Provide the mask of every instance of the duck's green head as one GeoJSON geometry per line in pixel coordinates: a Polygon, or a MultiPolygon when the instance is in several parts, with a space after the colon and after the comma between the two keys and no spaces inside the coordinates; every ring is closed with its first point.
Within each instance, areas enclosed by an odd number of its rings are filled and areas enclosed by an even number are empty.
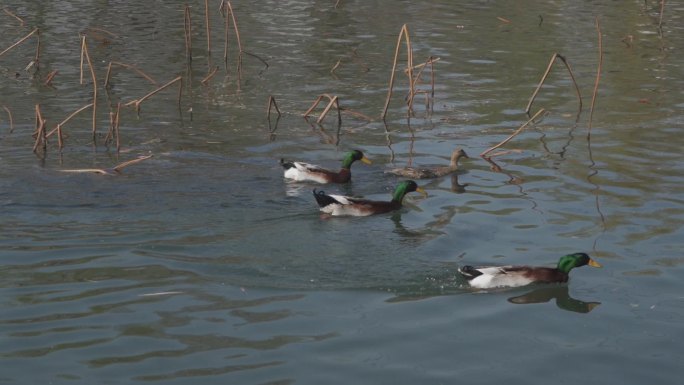
{"type": "Polygon", "coordinates": [[[360,160],[365,163],[367,164],[371,164],[371,161],[367,158],[364,155],[361,151],[357,150],[353,150],[346,154],[345,158],[343,160],[342,164],[342,168],[350,168],[353,162],[360,160]]]}
{"type": "Polygon", "coordinates": [[[565,273],[569,273],[573,268],[579,267],[587,265],[594,267],[602,267],[599,263],[592,259],[585,253],[574,253],[561,257],[558,263],[557,268],[561,271],[565,273]]]}
{"type": "Polygon", "coordinates": [[[418,192],[426,196],[428,195],[426,191],[421,187],[418,186],[417,183],[411,180],[407,180],[398,184],[393,195],[393,200],[401,202],[406,194],[410,192],[418,192]]]}

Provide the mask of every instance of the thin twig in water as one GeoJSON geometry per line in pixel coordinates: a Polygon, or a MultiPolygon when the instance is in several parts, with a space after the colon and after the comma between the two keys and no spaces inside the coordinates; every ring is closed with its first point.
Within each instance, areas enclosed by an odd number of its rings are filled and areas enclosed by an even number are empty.
{"type": "Polygon", "coordinates": [[[579,88],[576,81],[572,70],[570,66],[565,57],[557,53],[554,53],[551,58],[548,65],[546,70],[541,79],[537,87],[530,98],[527,105],[525,109],[525,113],[529,115],[529,113],[532,104],[550,72],[554,63],[555,63],[556,59],[560,59],[563,63],[568,71],[573,82],[577,96],[579,104],[578,108],[581,113],[582,107],[582,100],[579,88]]]}
{"type": "Polygon", "coordinates": [[[138,74],[153,84],[156,85],[159,83],[150,76],[141,70],[134,66],[120,62],[114,61],[110,61],[104,83],[105,88],[109,87],[109,83],[111,76],[111,70],[114,64],[115,65],[128,69],[138,74]]]}
{"type": "Polygon", "coordinates": [[[10,110],[7,106],[3,105],[2,104],[3,109],[7,112],[9,120],[10,128],[9,132],[12,133],[14,129],[13,121],[13,117],[12,114],[10,110]]]}
{"type": "Polygon", "coordinates": [[[277,113],[278,113],[278,117],[279,119],[281,115],[281,111],[280,111],[276,102],[275,98],[271,95],[268,100],[267,117],[267,118],[270,122],[270,119],[272,107],[274,107],[277,113]]]}
{"type": "Polygon", "coordinates": [[[93,65],[89,55],[87,43],[85,34],[82,37],[82,50],[89,66],[92,79],[93,83],[93,99],[92,126],[92,130],[93,140],[95,141],[96,137],[97,123],[97,95],[98,97],[97,88],[97,81],[93,65]]]}
{"type": "MultiPolygon", "coordinates": [[[[182,76],[179,76],[162,86],[151,92],[139,99],[133,100],[124,105],[127,106],[135,105],[136,110],[139,114],[140,108],[140,104],[148,98],[165,89],[177,82],[181,81],[181,88],[182,86],[182,76]]],[[[180,105],[180,100],[179,103],[180,105]]]]}
{"type": "Polygon", "coordinates": [[[593,89],[591,105],[589,117],[588,130],[588,137],[590,137],[591,133],[593,118],[593,114],[595,109],[595,105],[597,93],[601,75],[603,58],[602,43],[602,37],[599,19],[597,15],[595,23],[597,31],[598,37],[599,61],[598,60],[597,72],[594,89],[593,89]]]}
{"type": "Polygon", "coordinates": [[[402,38],[404,36],[407,52],[407,63],[409,82],[409,94],[407,103],[408,105],[408,116],[410,117],[415,90],[413,88],[413,60],[411,44],[407,25],[404,23],[398,37],[389,84],[388,88],[388,92],[384,108],[380,118],[384,121],[386,117],[393,91],[394,79],[402,38]]]}
{"type": "Polygon", "coordinates": [[[186,3],[184,10],[184,33],[186,53],[186,59],[188,63],[192,63],[192,30],[190,8],[186,3]]]}
{"type": "Polygon", "coordinates": [[[57,70],[54,70],[49,73],[48,74],[44,83],[45,86],[52,87],[52,81],[58,72],[57,70]]]}
{"type": "Polygon", "coordinates": [[[72,113],[55,127],[55,128],[46,134],[46,138],[49,138],[63,126],[74,117],[81,112],[91,107],[93,107],[94,103],[90,103],[90,104],[84,106],[80,108],[72,113]]]}
{"type": "Polygon", "coordinates": [[[4,54],[22,43],[34,34],[38,33],[40,29],[36,28],[33,30],[25,36],[12,45],[1,52],[0,51],[0,56],[4,55],[4,54]]]}
{"type": "Polygon", "coordinates": [[[209,80],[211,80],[215,75],[216,74],[219,67],[218,66],[214,66],[213,70],[203,79],[201,80],[201,84],[206,85],[204,86],[208,85],[209,80]]]}
{"type": "Polygon", "coordinates": [[[91,169],[72,169],[58,170],[62,172],[75,173],[95,173],[101,175],[109,175],[111,176],[120,174],[122,169],[126,167],[143,161],[149,159],[154,155],[148,155],[146,156],[141,156],[135,159],[124,162],[117,165],[112,168],[104,169],[99,169],[95,168],[91,169]]]}
{"type": "Polygon", "coordinates": [[[211,33],[210,28],[209,11],[209,7],[208,0],[205,0],[205,22],[206,26],[207,46],[207,52],[209,58],[211,55],[211,33]]]}
{"type": "Polygon", "coordinates": [[[662,25],[664,9],[666,0],[660,0],[661,5],[660,8],[659,18],[658,25],[659,36],[663,37],[662,36],[662,25]]]}
{"type": "Polygon", "coordinates": [[[487,154],[509,142],[512,138],[516,136],[546,110],[542,108],[524,124],[518,128],[515,132],[498,144],[486,150],[479,155],[484,158],[485,158],[487,154]]]}
{"type": "Polygon", "coordinates": [[[8,15],[15,18],[16,19],[20,22],[21,26],[23,26],[25,25],[25,21],[23,19],[7,9],[8,8],[3,8],[3,11],[8,15]]]}
{"type": "Polygon", "coordinates": [[[39,146],[42,144],[43,153],[45,154],[47,147],[47,141],[45,129],[46,124],[46,120],[43,119],[39,104],[35,104],[36,126],[36,140],[33,147],[33,152],[36,153],[39,146]]]}

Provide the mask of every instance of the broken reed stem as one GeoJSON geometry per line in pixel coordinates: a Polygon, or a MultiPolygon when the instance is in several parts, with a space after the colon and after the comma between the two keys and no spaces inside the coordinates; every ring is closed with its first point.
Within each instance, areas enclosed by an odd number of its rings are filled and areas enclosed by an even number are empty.
{"type": "Polygon", "coordinates": [[[664,9],[665,4],[666,0],[660,0],[661,5],[660,8],[659,18],[658,25],[659,34],[662,36],[662,24],[664,9]]]}
{"type": "Polygon", "coordinates": [[[94,141],[96,137],[97,123],[97,81],[93,65],[89,55],[85,34],[82,37],[82,52],[83,52],[89,67],[92,79],[93,85],[93,99],[92,126],[92,132],[94,141]]]}
{"type": "Polygon", "coordinates": [[[35,104],[36,124],[36,140],[33,147],[33,152],[36,153],[39,146],[42,144],[43,152],[45,153],[47,149],[47,141],[45,129],[46,124],[46,120],[43,119],[39,104],[35,104]]]}
{"type": "MultiPolygon", "coordinates": [[[[179,76],[162,86],[151,92],[139,99],[130,101],[124,105],[127,106],[135,105],[138,114],[140,110],[140,104],[144,101],[150,97],[163,90],[169,87],[175,83],[181,81],[181,90],[182,88],[182,76],[179,76]]],[[[179,93],[179,107],[180,105],[180,91],[179,93]]]]}
{"type": "MultiPolygon", "coordinates": [[[[238,49],[237,67],[238,79],[242,78],[241,77],[242,63],[242,55],[243,51],[239,32],[237,23],[235,15],[232,8],[231,2],[227,0],[223,0],[221,6],[223,9],[227,9],[227,14],[229,13],[232,21],[234,32],[235,32],[238,49]]],[[[227,62],[227,49],[223,56],[227,62]]],[[[238,82],[238,88],[239,86],[239,80],[238,82]]],[[[227,31],[226,36],[227,38],[227,31]]]]}
{"type": "MultiPolygon", "coordinates": [[[[429,100],[434,100],[435,85],[434,62],[441,60],[430,55],[424,64],[415,65],[414,69],[419,69],[418,73],[415,76],[414,83],[413,81],[414,97],[416,92],[415,90],[425,68],[429,65],[430,67],[431,75],[430,79],[431,89],[429,100]]],[[[426,107],[429,108],[429,104],[428,102],[426,107]]]]}
{"type": "Polygon", "coordinates": [[[60,127],[64,125],[74,117],[81,112],[89,108],[94,106],[94,102],[84,106],[80,108],[72,113],[55,127],[55,128],[46,134],[46,138],[48,138],[54,134],[54,133],[59,131],[60,127]]]}
{"type": "Polygon", "coordinates": [[[192,63],[192,40],[191,38],[192,32],[190,8],[186,3],[184,11],[184,33],[186,52],[186,59],[188,63],[192,63]]]}
{"type": "Polygon", "coordinates": [[[20,22],[21,26],[23,26],[25,25],[25,21],[23,19],[7,9],[8,8],[3,8],[3,11],[8,15],[16,19],[20,22]]]}
{"type": "Polygon", "coordinates": [[[45,86],[52,86],[52,84],[51,84],[53,79],[56,75],[59,72],[56,70],[54,70],[49,73],[48,74],[44,83],[45,86]]]}
{"type": "Polygon", "coordinates": [[[275,98],[271,95],[268,100],[267,117],[268,120],[270,120],[271,112],[273,106],[278,114],[278,118],[282,117],[281,116],[281,111],[280,111],[276,102],[275,98]]]}
{"type": "Polygon", "coordinates": [[[225,6],[225,0],[222,0],[220,7],[220,11],[224,18],[224,53],[223,57],[225,70],[228,71],[228,62],[229,34],[230,20],[228,17],[225,6]]]}
{"type": "Polygon", "coordinates": [[[121,102],[117,102],[117,108],[115,116],[114,127],[114,133],[116,137],[116,147],[118,153],[120,150],[120,129],[119,131],[120,116],[121,102]]]}
{"type": "Polygon", "coordinates": [[[201,84],[205,85],[206,86],[210,80],[214,77],[217,72],[219,67],[218,66],[214,66],[213,70],[203,79],[201,80],[201,84]]]}
{"type": "Polygon", "coordinates": [[[407,103],[409,108],[408,113],[409,117],[412,106],[414,93],[413,84],[413,61],[411,44],[407,25],[404,24],[399,34],[395,51],[388,92],[384,108],[381,114],[381,118],[384,122],[385,120],[393,91],[394,79],[402,38],[404,36],[407,50],[407,65],[409,81],[409,95],[407,103]]]}
{"type": "Polygon", "coordinates": [[[35,28],[29,33],[25,36],[12,45],[7,48],[1,52],[0,51],[0,56],[4,55],[4,54],[22,43],[30,37],[35,34],[39,32],[39,28],[35,28]]]}
{"type": "Polygon", "coordinates": [[[588,138],[590,137],[592,128],[593,114],[595,109],[595,105],[597,93],[601,75],[603,58],[602,43],[602,37],[599,19],[597,15],[595,20],[595,24],[598,36],[599,62],[598,60],[597,72],[593,91],[591,104],[589,116],[588,131],[588,138]]]}
{"type": "Polygon", "coordinates": [[[9,120],[10,127],[10,131],[8,132],[12,133],[14,129],[13,121],[13,117],[11,112],[9,108],[8,107],[3,105],[3,109],[7,112],[9,120]]]}
{"type": "Polygon", "coordinates": [[[132,71],[138,74],[147,80],[154,85],[158,85],[158,82],[141,70],[134,66],[122,62],[110,61],[106,75],[104,83],[105,88],[109,87],[109,81],[111,77],[111,72],[113,65],[116,65],[132,71]]]}
{"type": "Polygon", "coordinates": [[[209,7],[208,0],[205,0],[205,22],[206,26],[207,44],[207,53],[209,57],[211,54],[211,43],[210,28],[209,11],[209,7]]]}
{"type": "Polygon", "coordinates": [[[541,79],[537,87],[530,98],[527,105],[525,109],[525,113],[529,115],[529,113],[532,104],[545,81],[552,69],[553,64],[555,63],[556,59],[560,59],[563,63],[568,71],[572,80],[577,96],[579,104],[578,108],[581,113],[582,107],[582,99],[580,91],[573,72],[570,66],[565,57],[558,53],[554,53],[551,58],[548,65],[546,70],[541,79]]]}
{"type": "Polygon", "coordinates": [[[330,101],[326,107],[317,120],[317,123],[321,123],[327,115],[329,111],[333,106],[333,105],[337,108],[338,116],[338,124],[341,124],[342,120],[341,119],[341,112],[339,104],[339,98],[335,95],[330,101]]]}
{"type": "Polygon", "coordinates": [[[542,108],[524,124],[518,128],[515,132],[498,144],[486,150],[479,155],[484,158],[485,158],[487,154],[496,149],[502,146],[508,142],[514,137],[516,136],[546,110],[542,108]]]}

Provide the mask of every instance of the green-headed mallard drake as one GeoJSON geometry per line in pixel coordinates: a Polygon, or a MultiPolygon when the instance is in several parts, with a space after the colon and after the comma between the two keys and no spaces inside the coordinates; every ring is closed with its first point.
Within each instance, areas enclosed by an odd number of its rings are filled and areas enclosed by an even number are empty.
{"type": "Polygon", "coordinates": [[[321,183],[345,183],[351,180],[351,166],[355,161],[360,160],[368,165],[372,163],[360,150],[353,150],[346,154],[345,158],[343,159],[341,169],[337,172],[325,169],[319,166],[301,162],[280,160],[280,162],[284,169],[284,177],[296,181],[311,181],[321,183]]]}
{"type": "Polygon", "coordinates": [[[449,166],[421,167],[412,167],[400,168],[389,170],[386,172],[401,176],[416,179],[425,179],[441,177],[452,173],[458,170],[458,163],[461,158],[469,158],[463,149],[457,147],[452,153],[449,166]]]}
{"type": "Polygon", "coordinates": [[[500,287],[515,287],[524,286],[533,283],[563,283],[568,281],[570,271],[574,268],[588,265],[594,267],[602,267],[599,263],[590,258],[586,253],[575,253],[561,257],[556,268],[544,267],[520,266],[483,267],[463,266],[457,270],[468,280],[471,287],[481,289],[500,287]]]}
{"type": "Polygon", "coordinates": [[[376,214],[385,213],[402,208],[402,200],[407,193],[416,191],[427,197],[427,192],[413,181],[409,180],[400,183],[395,190],[391,201],[375,201],[338,195],[329,195],[321,191],[313,190],[314,196],[322,212],[335,216],[366,216],[376,214]]]}

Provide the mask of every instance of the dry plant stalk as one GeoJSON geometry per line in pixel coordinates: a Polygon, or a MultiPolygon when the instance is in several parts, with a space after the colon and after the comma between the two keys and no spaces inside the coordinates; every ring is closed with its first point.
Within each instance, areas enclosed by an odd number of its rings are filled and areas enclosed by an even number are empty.
{"type": "Polygon", "coordinates": [[[112,168],[104,169],[99,169],[95,168],[91,169],[70,169],[60,170],[61,172],[76,173],[95,173],[101,175],[107,175],[111,176],[120,174],[122,169],[126,167],[143,161],[149,159],[154,155],[148,155],[146,156],[141,156],[135,159],[124,162],[117,165],[112,168]]]}
{"type": "Polygon", "coordinates": [[[524,124],[518,128],[515,132],[498,144],[486,150],[480,154],[481,157],[486,158],[486,155],[492,151],[502,146],[507,143],[516,136],[546,110],[542,108],[524,124]]]}
{"type": "MultiPolygon", "coordinates": [[[[429,64],[430,68],[430,92],[429,97],[426,92],[426,108],[430,108],[431,103],[429,102],[434,100],[435,86],[435,78],[434,63],[440,60],[440,58],[436,58],[433,56],[429,56],[425,63],[421,64],[415,66],[414,69],[419,69],[418,73],[415,76],[413,87],[415,93],[417,93],[416,89],[421,78],[423,71],[429,64]]],[[[407,73],[408,69],[405,70],[407,73]]]]}
{"type": "Polygon", "coordinates": [[[4,54],[22,43],[34,34],[39,33],[39,28],[35,28],[29,33],[25,36],[12,45],[7,48],[1,52],[0,51],[0,56],[4,55],[4,54]]]}
{"type": "Polygon", "coordinates": [[[593,114],[595,109],[595,105],[597,93],[601,75],[603,58],[602,41],[602,37],[599,19],[597,15],[595,20],[595,24],[598,36],[599,62],[598,60],[597,72],[593,91],[591,104],[589,116],[588,129],[588,137],[590,137],[592,128],[593,114]]]}
{"type": "Polygon", "coordinates": [[[274,107],[277,113],[279,119],[281,116],[281,111],[280,111],[276,102],[275,98],[271,95],[268,100],[267,117],[267,118],[270,122],[270,119],[272,107],[274,107]]]}
{"type": "Polygon", "coordinates": [[[341,109],[339,105],[338,96],[332,96],[328,94],[323,94],[318,96],[316,100],[308,110],[303,115],[305,118],[309,116],[314,109],[319,105],[323,98],[328,98],[329,102],[317,120],[317,123],[321,123],[329,111],[333,106],[336,106],[338,113],[338,123],[341,124],[341,109]]]}
{"type": "Polygon", "coordinates": [[[209,80],[210,80],[214,77],[217,72],[219,67],[218,66],[214,66],[214,67],[210,73],[203,79],[201,80],[201,84],[206,85],[204,86],[208,85],[209,80]]]}
{"type": "Polygon", "coordinates": [[[50,87],[52,86],[52,81],[58,72],[57,70],[54,70],[49,73],[48,74],[45,81],[44,80],[44,85],[50,87]]]}
{"type": "Polygon", "coordinates": [[[45,128],[47,120],[43,119],[39,104],[35,104],[36,126],[36,130],[35,134],[36,136],[36,140],[33,147],[33,152],[36,154],[38,147],[42,145],[43,153],[47,152],[47,141],[45,128]]]}
{"type": "Polygon", "coordinates": [[[93,85],[93,106],[92,119],[92,129],[93,141],[96,137],[97,123],[97,81],[92,62],[90,58],[85,35],[82,35],[82,52],[83,52],[89,67],[92,79],[93,85]]]}
{"type": "Polygon", "coordinates": [[[110,112],[110,128],[105,139],[105,144],[107,147],[112,140],[115,136],[116,139],[116,144],[117,152],[120,151],[119,125],[120,112],[121,104],[122,103],[118,102],[115,112],[110,112]]]}
{"type": "Polygon", "coordinates": [[[11,112],[9,108],[7,106],[3,105],[2,104],[3,109],[7,112],[10,126],[10,128],[9,132],[12,133],[14,129],[13,121],[13,117],[11,112]]]}
{"type": "Polygon", "coordinates": [[[179,107],[180,105],[180,96],[182,89],[182,76],[179,76],[162,86],[151,92],[139,99],[133,100],[125,104],[126,107],[133,105],[135,105],[136,111],[138,114],[140,111],[140,106],[142,102],[159,92],[169,87],[175,83],[180,82],[179,99],[179,107]]]}
{"type": "Polygon", "coordinates": [[[222,0],[221,4],[220,9],[224,11],[226,21],[225,25],[226,29],[225,34],[226,40],[225,45],[224,56],[224,60],[227,67],[228,49],[228,29],[229,23],[227,19],[229,13],[231,18],[236,38],[238,48],[238,52],[237,67],[238,78],[241,78],[242,62],[242,57],[243,51],[240,36],[236,19],[235,15],[232,8],[231,2],[227,0],[222,0]]]}
{"type": "Polygon", "coordinates": [[[58,141],[60,150],[64,149],[63,148],[63,144],[62,127],[63,126],[74,117],[81,112],[95,105],[92,103],[84,106],[73,112],[53,129],[45,135],[46,139],[50,137],[57,132],[58,137],[58,141]]]}
{"type": "Polygon", "coordinates": [[[186,59],[188,63],[192,63],[192,41],[191,37],[192,33],[191,17],[190,12],[190,8],[186,3],[184,11],[184,33],[186,52],[186,59]]]}
{"type": "Polygon", "coordinates": [[[154,85],[158,85],[158,82],[141,70],[134,66],[120,62],[114,61],[110,61],[107,71],[104,83],[105,88],[109,87],[109,83],[111,76],[113,65],[116,65],[130,70],[138,74],[147,80],[154,85]]]}
{"type": "Polygon", "coordinates": [[[209,7],[208,0],[205,0],[205,22],[206,26],[207,46],[207,52],[209,58],[211,54],[211,39],[210,28],[209,11],[209,7]]]}
{"type": "Polygon", "coordinates": [[[388,93],[384,108],[380,118],[385,121],[391,98],[393,89],[395,72],[396,70],[399,52],[401,47],[402,37],[404,37],[407,51],[407,74],[409,78],[409,93],[407,101],[408,107],[408,112],[407,114],[410,118],[415,91],[413,87],[414,86],[413,77],[413,57],[409,34],[407,25],[404,24],[399,34],[397,42],[389,85],[388,93]]]}
{"type": "Polygon", "coordinates": [[[575,79],[575,77],[571,68],[565,57],[558,53],[554,53],[551,58],[548,65],[546,70],[541,79],[537,87],[530,98],[527,105],[525,109],[525,113],[529,115],[529,113],[532,104],[550,72],[554,63],[556,62],[556,59],[560,59],[563,63],[568,71],[573,82],[579,103],[578,112],[581,112],[582,108],[582,99],[579,88],[575,79]]]}
{"type": "Polygon", "coordinates": [[[8,8],[3,8],[3,11],[8,15],[16,19],[20,22],[21,26],[23,26],[25,25],[25,21],[23,19],[7,9],[8,8]]]}
{"type": "Polygon", "coordinates": [[[666,0],[660,0],[660,4],[661,3],[659,16],[658,27],[659,35],[663,36],[662,35],[662,25],[664,9],[666,0]]]}

